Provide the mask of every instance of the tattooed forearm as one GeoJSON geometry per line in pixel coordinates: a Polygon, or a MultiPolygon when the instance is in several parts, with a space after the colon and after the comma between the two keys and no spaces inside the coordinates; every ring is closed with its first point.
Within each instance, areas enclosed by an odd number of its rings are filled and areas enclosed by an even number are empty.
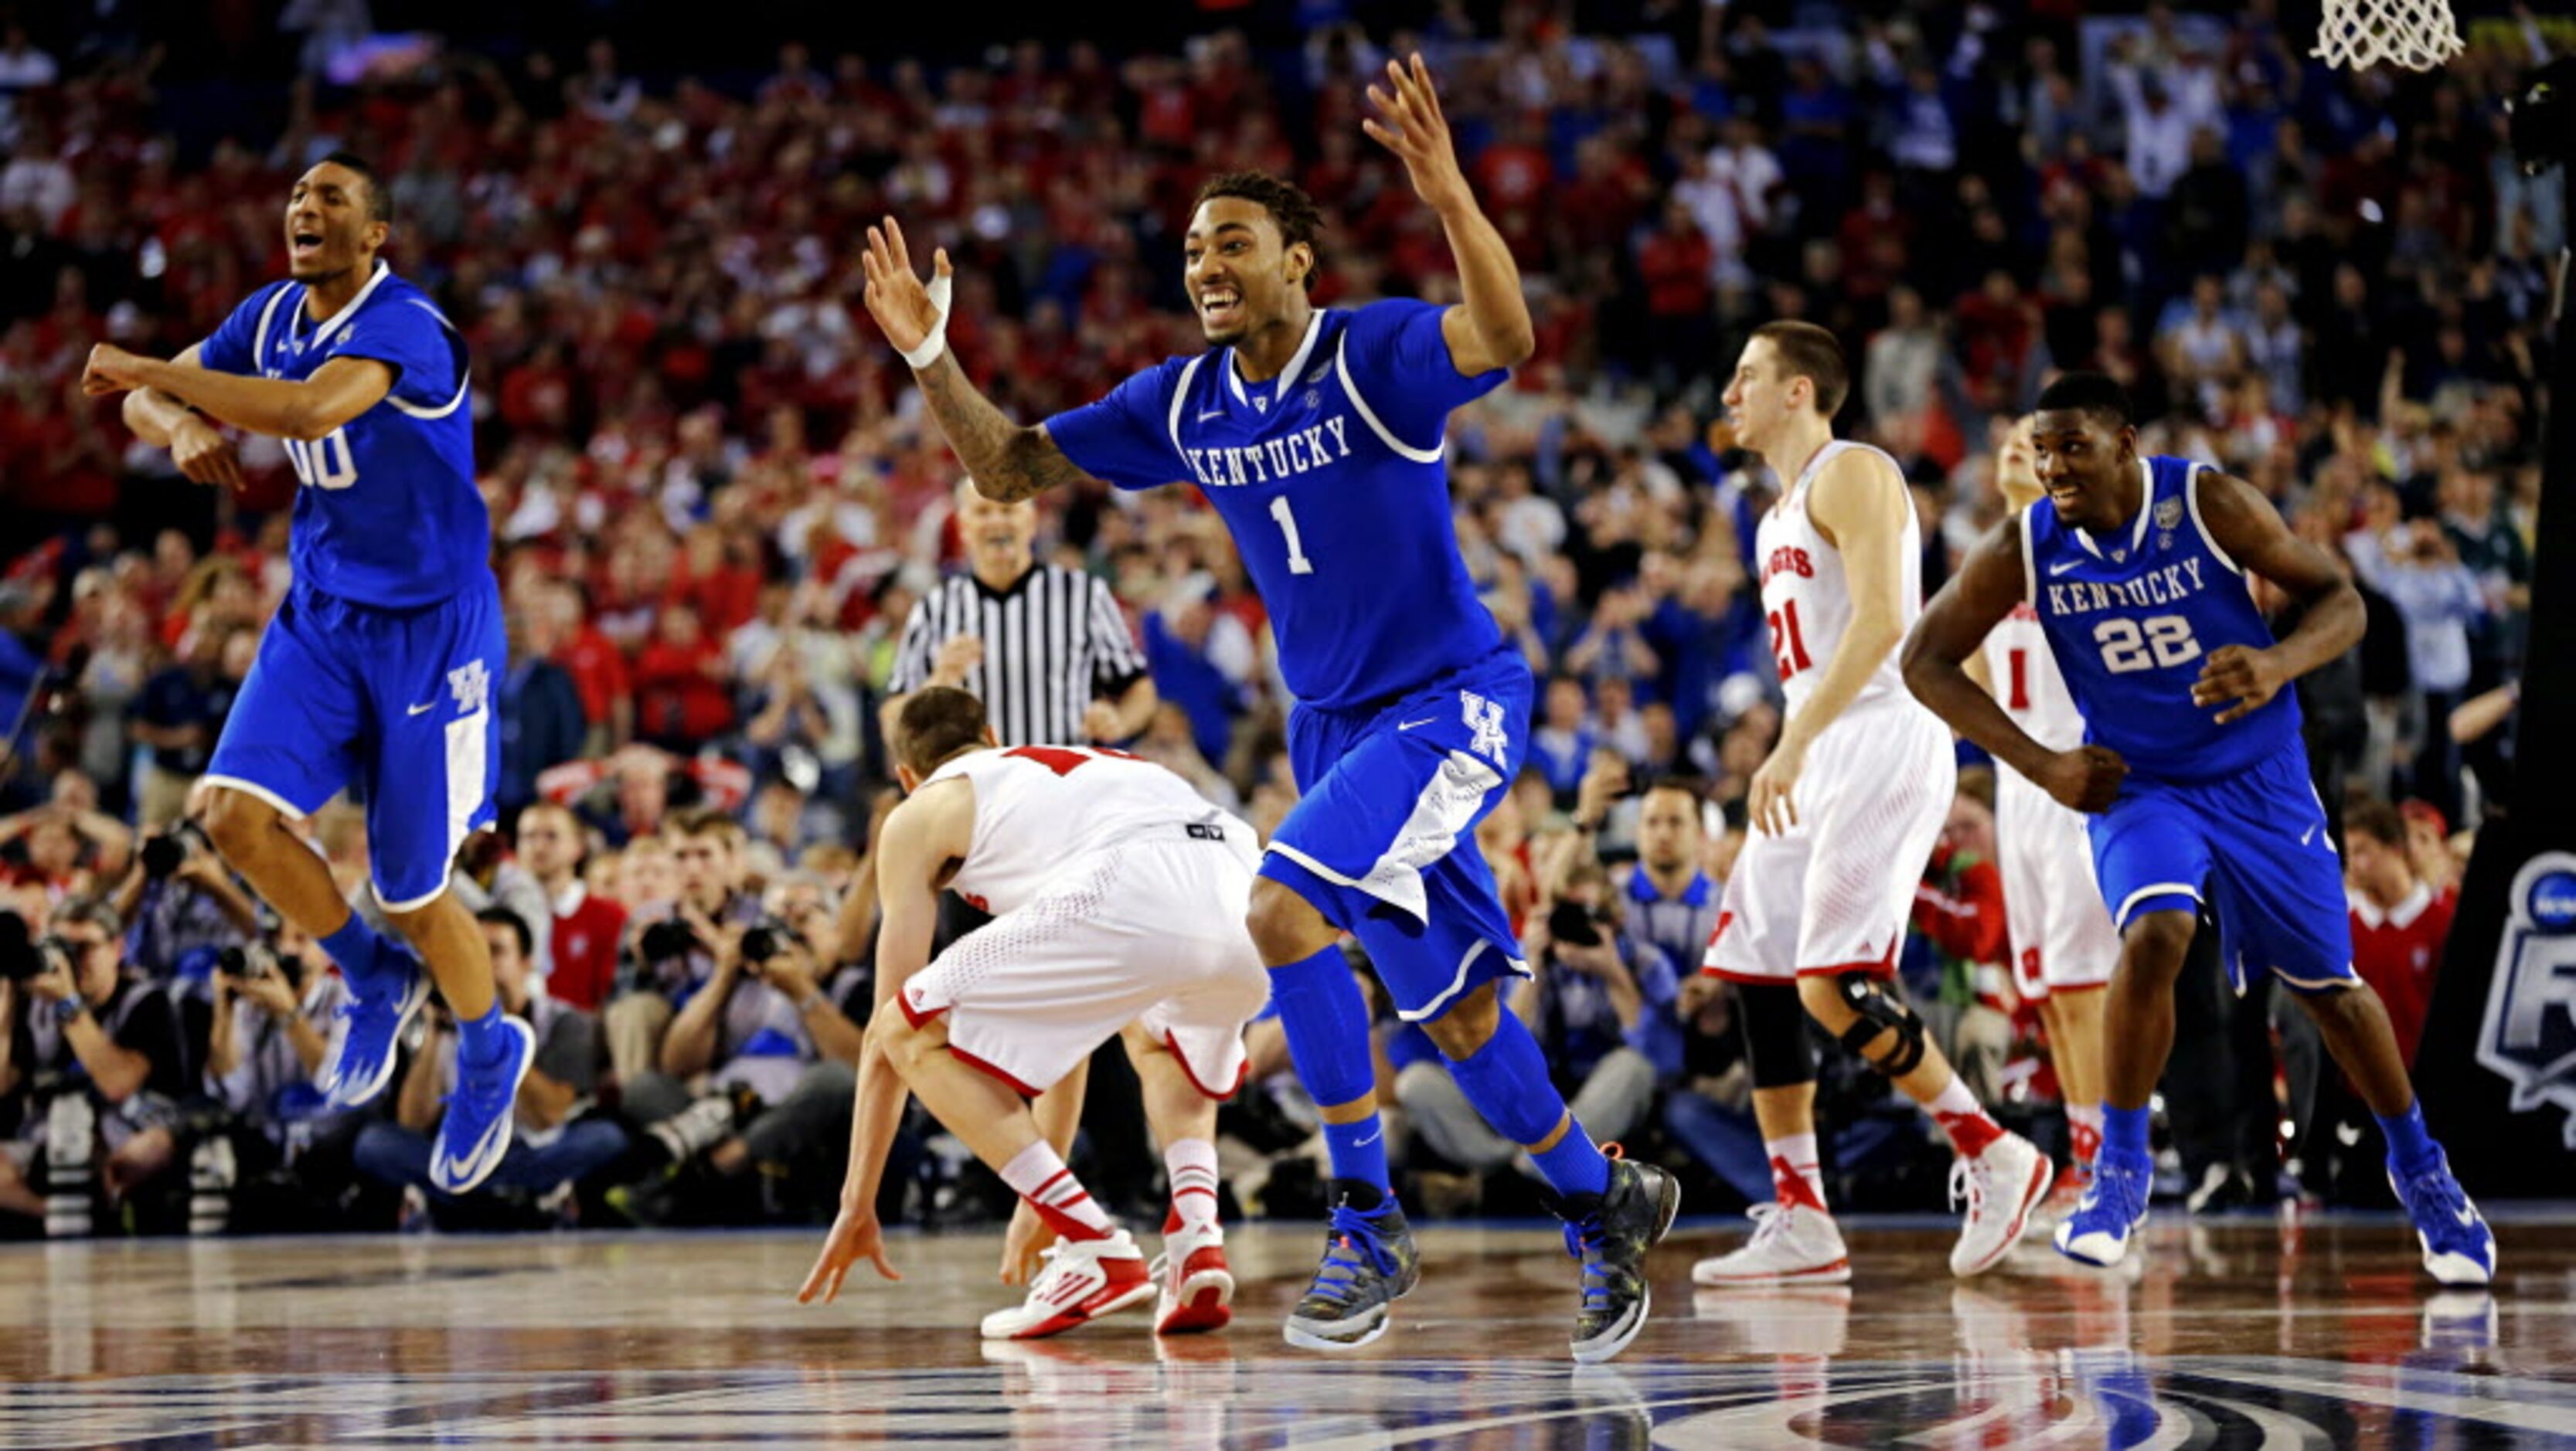
{"type": "Polygon", "coordinates": [[[1017,425],[999,411],[965,376],[951,351],[915,375],[931,415],[983,497],[1013,503],[1085,476],[1040,428],[1017,425]]]}

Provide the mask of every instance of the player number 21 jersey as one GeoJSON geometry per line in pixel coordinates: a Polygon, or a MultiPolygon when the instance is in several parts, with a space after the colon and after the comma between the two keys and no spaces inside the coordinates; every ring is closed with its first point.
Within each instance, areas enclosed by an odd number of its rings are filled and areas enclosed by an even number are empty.
{"type": "MultiPolygon", "coordinates": [[[[1791,712],[1801,709],[1823,666],[1831,659],[1852,619],[1853,603],[1843,557],[1808,515],[1810,486],[1829,460],[1855,448],[1875,455],[1891,469],[1898,467],[1883,452],[1838,439],[1819,450],[1772,508],[1764,512],[1756,534],[1762,606],[1783,691],[1791,712]]],[[[1909,630],[1921,610],[1920,535],[1909,495],[1901,549],[1900,626],[1909,630]]],[[[1852,703],[1855,708],[1890,699],[1910,702],[1892,650],[1874,671],[1852,703]]]]}

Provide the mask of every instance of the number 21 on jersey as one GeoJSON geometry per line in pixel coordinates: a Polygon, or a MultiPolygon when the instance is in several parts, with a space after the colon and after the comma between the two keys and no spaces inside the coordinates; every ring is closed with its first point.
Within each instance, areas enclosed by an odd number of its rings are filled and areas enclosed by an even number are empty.
{"type": "Polygon", "coordinates": [[[1798,619],[1796,601],[1792,599],[1784,602],[1781,609],[1770,612],[1767,617],[1771,644],[1779,677],[1784,683],[1796,674],[1811,668],[1814,663],[1804,642],[1798,619]]]}

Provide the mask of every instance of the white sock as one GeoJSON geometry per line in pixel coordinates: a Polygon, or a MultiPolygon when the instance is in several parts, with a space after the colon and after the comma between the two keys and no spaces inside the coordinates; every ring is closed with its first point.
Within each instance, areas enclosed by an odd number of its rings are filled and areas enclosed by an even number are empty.
{"type": "Polygon", "coordinates": [[[1935,1115],[1963,1115],[1984,1116],[1984,1109],[1959,1075],[1954,1074],[1945,1087],[1924,1109],[1935,1115]]]}
{"type": "Polygon", "coordinates": [[[1170,1144],[1165,1151],[1173,1214],[1189,1229],[1215,1228],[1218,1217],[1218,1159],[1214,1143],[1204,1139],[1183,1139],[1170,1144]]]}
{"type": "Polygon", "coordinates": [[[999,1171],[1005,1183],[1033,1206],[1048,1224],[1070,1238],[1107,1238],[1117,1229],[1047,1141],[1041,1138],[1024,1149],[999,1171]]]}
{"type": "Polygon", "coordinates": [[[2090,1164],[2098,1152],[2101,1142],[2103,1127],[2102,1105],[2098,1101],[2070,1104],[2066,1107],[2074,1156],[2079,1163],[2090,1164]]]}
{"type": "Polygon", "coordinates": [[[1806,1204],[1820,1211],[1826,1211],[1821,1179],[1817,1136],[1810,1133],[1765,1140],[1765,1147],[1780,1202],[1806,1204]]]}

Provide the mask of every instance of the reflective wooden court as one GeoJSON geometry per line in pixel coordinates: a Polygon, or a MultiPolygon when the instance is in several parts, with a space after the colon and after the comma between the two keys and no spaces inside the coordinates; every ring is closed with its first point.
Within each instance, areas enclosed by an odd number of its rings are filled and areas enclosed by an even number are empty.
{"type": "Polygon", "coordinates": [[[2388,1218],[2189,1221],[2160,1213],[2133,1274],[2083,1272],[2035,1243],[1974,1283],[1947,1275],[1948,1234],[1926,1222],[1848,1226],[1857,1276],[1850,1287],[1694,1293],[1688,1264],[1737,1236],[1733,1225],[1685,1223],[1657,1256],[1656,1319],[1618,1362],[1578,1371],[1564,1355],[1575,1281],[1557,1234],[1542,1228],[1428,1230],[1424,1282],[1377,1345],[1331,1359],[1289,1349],[1277,1329],[1321,1249],[1319,1228],[1239,1228],[1230,1248],[1243,1287],[1230,1331],[1158,1343],[1138,1312],[1048,1342],[985,1346],[975,1321],[1013,1294],[993,1282],[998,1236],[897,1239],[901,1284],[857,1280],[832,1308],[792,1303],[820,1234],[346,1239],[18,1245],[0,1249],[0,1448],[797,1446],[1015,1444],[1037,1447],[2282,1447],[2576,1446],[2576,1211],[2496,1214],[2505,1270],[2494,1295],[2444,1292],[2418,1273],[2410,1238],[2388,1218]]]}

